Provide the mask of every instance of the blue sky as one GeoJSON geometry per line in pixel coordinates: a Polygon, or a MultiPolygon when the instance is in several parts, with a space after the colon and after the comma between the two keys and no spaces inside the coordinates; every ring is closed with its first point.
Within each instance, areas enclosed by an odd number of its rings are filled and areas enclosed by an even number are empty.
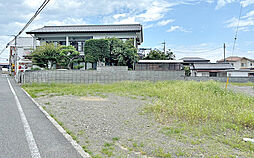
{"type": "MultiPolygon", "coordinates": [[[[178,59],[182,57],[203,57],[215,61],[223,57],[223,50],[222,48],[224,41],[227,46],[227,56],[244,56],[254,59],[254,0],[170,0],[51,0],[47,7],[26,31],[48,25],[95,24],[122,24],[139,23],[144,26],[144,42],[141,47],[162,49],[161,43],[165,40],[168,48],[172,49],[178,59]],[[237,42],[234,54],[232,51],[235,33],[241,4],[243,6],[237,42]]],[[[7,2],[4,0],[0,0],[0,44],[1,50],[11,37],[6,35],[16,34],[26,23],[43,1],[44,0],[10,0],[7,2]],[[17,8],[15,11],[9,8],[17,8]]],[[[6,58],[8,55],[7,50],[1,57],[6,58]]]]}

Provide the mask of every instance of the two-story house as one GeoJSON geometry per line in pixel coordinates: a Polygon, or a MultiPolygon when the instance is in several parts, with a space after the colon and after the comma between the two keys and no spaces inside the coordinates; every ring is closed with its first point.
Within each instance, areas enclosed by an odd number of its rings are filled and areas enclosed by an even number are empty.
{"type": "Polygon", "coordinates": [[[230,56],[231,57],[227,57],[224,62],[224,59],[223,59],[216,62],[221,63],[226,62],[231,64],[235,69],[236,70],[245,69],[249,69],[254,68],[254,60],[252,59],[246,58],[246,57],[230,56]]]}

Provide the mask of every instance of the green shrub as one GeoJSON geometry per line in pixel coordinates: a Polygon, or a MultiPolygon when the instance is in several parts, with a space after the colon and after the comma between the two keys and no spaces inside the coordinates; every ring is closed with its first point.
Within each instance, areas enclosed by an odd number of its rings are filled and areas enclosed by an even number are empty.
{"type": "Polygon", "coordinates": [[[84,65],[77,65],[72,68],[76,69],[79,69],[84,68],[84,65]]]}
{"type": "Polygon", "coordinates": [[[85,62],[96,63],[100,61],[101,62],[105,62],[105,58],[109,57],[109,52],[110,54],[109,47],[109,43],[107,39],[90,39],[85,42],[84,50],[85,54],[85,62]]]}

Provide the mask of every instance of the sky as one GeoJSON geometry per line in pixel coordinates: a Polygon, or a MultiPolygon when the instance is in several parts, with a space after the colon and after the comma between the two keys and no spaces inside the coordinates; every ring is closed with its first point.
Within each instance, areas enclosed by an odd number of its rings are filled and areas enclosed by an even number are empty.
{"type": "MultiPolygon", "coordinates": [[[[129,24],[138,23],[143,25],[144,31],[144,43],[139,47],[146,48],[156,48],[162,50],[163,46],[161,43],[165,41],[167,49],[171,49],[175,54],[177,59],[184,57],[200,57],[209,59],[213,62],[223,58],[223,43],[226,43],[226,56],[240,56],[254,59],[254,0],[51,0],[44,10],[26,30],[27,31],[42,27],[46,25],[64,25],[87,24],[129,24]],[[242,5],[242,11],[241,18],[239,22],[239,30],[234,53],[232,50],[241,7],[242,5]]],[[[40,6],[44,0],[0,0],[0,49],[1,51],[12,37],[9,35],[17,34],[40,6]]],[[[8,58],[8,51],[6,50],[0,57],[1,58],[8,58]]],[[[27,36],[25,33],[21,36],[27,36]]]]}

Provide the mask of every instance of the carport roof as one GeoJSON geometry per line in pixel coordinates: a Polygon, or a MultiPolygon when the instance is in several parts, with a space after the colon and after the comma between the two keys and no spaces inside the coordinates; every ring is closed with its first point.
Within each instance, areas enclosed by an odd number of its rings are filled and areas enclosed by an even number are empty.
{"type": "Polygon", "coordinates": [[[227,63],[197,63],[199,64],[194,64],[193,68],[196,70],[221,70],[234,69],[231,64],[227,63]]]}

